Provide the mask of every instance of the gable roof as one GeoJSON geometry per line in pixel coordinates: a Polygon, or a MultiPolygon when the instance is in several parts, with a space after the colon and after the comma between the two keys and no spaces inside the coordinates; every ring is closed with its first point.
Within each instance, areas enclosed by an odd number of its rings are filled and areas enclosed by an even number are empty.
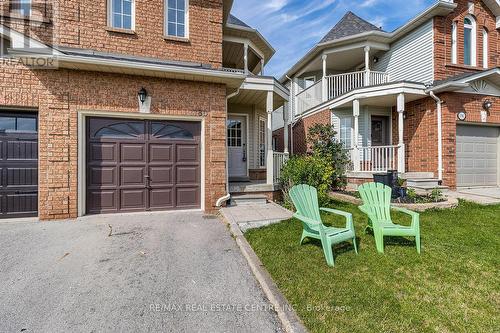
{"type": "Polygon", "coordinates": [[[319,43],[323,43],[333,41],[341,38],[359,34],[364,32],[371,31],[383,31],[382,29],[361,18],[349,10],[342,18],[322,39],[319,43]]]}
{"type": "Polygon", "coordinates": [[[244,22],[238,18],[231,14],[230,14],[227,22],[230,24],[231,24],[243,27],[250,28],[252,28],[244,22]]]}

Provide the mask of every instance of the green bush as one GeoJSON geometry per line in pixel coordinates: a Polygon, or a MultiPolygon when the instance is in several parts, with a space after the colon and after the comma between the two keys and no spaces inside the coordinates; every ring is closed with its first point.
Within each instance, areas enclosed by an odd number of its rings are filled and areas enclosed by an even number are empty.
{"type": "Polygon", "coordinates": [[[280,183],[284,194],[285,206],[292,207],[289,195],[289,191],[293,186],[301,184],[307,184],[316,187],[318,191],[318,196],[320,203],[326,202],[328,198],[328,194],[331,189],[334,170],[332,165],[326,160],[313,155],[297,155],[290,158],[284,166],[281,173],[280,183]]]}

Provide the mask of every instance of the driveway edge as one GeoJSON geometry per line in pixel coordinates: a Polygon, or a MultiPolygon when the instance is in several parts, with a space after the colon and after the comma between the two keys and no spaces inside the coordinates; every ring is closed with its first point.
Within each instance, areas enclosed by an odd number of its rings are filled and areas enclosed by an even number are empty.
{"type": "Polygon", "coordinates": [[[308,332],[293,308],[282,293],[279,290],[277,286],[252,248],[237,225],[236,222],[229,218],[221,211],[221,214],[224,222],[228,224],[229,229],[240,249],[247,261],[255,277],[259,283],[266,296],[274,308],[277,313],[278,317],[282,324],[284,329],[288,333],[304,333],[308,332]]]}

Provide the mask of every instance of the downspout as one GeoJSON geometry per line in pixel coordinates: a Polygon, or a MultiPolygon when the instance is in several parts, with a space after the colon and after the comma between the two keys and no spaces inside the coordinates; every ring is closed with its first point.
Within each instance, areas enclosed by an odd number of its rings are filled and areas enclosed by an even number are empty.
{"type": "MultiPolygon", "coordinates": [[[[226,194],[218,199],[217,199],[216,203],[216,207],[221,207],[223,203],[227,202],[231,197],[230,193],[229,192],[229,183],[228,162],[228,150],[227,139],[225,140],[226,158],[226,162],[225,160],[226,168],[226,194]]],[[[239,94],[240,90],[239,88],[233,93],[229,94],[226,98],[225,102],[226,108],[226,113],[227,115],[228,105],[228,100],[235,96],[239,94]]],[[[225,126],[225,132],[227,136],[227,120],[225,126]]]]}
{"type": "Polygon", "coordinates": [[[290,124],[291,124],[289,133],[290,137],[290,144],[289,151],[291,157],[294,153],[294,141],[293,130],[294,120],[293,122],[294,117],[295,99],[295,95],[294,97],[295,91],[294,86],[293,79],[291,78],[287,75],[285,75],[286,77],[290,82],[290,90],[292,95],[290,104],[291,106],[291,114],[289,114],[289,118],[290,124]],[[291,116],[292,120],[290,122],[290,118],[291,116]]]}
{"type": "Polygon", "coordinates": [[[443,178],[443,154],[442,131],[442,105],[443,101],[438,97],[435,95],[433,91],[429,91],[429,93],[430,97],[434,99],[436,101],[437,109],[437,117],[438,127],[437,125],[438,133],[438,179],[441,183],[442,182],[443,178]]]}

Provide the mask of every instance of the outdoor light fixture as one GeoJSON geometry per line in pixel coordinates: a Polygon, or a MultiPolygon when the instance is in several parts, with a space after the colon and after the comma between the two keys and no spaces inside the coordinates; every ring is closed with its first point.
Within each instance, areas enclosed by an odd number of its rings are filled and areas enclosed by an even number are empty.
{"type": "Polygon", "coordinates": [[[147,91],[144,87],[138,92],[138,96],[141,103],[144,104],[148,96],[148,92],[147,91]]]}
{"type": "Polygon", "coordinates": [[[379,62],[379,58],[378,57],[374,57],[373,60],[374,63],[378,63],[379,62]]]}
{"type": "Polygon", "coordinates": [[[493,104],[491,100],[485,100],[483,104],[483,109],[488,112],[488,116],[491,108],[492,108],[493,104]]]}

